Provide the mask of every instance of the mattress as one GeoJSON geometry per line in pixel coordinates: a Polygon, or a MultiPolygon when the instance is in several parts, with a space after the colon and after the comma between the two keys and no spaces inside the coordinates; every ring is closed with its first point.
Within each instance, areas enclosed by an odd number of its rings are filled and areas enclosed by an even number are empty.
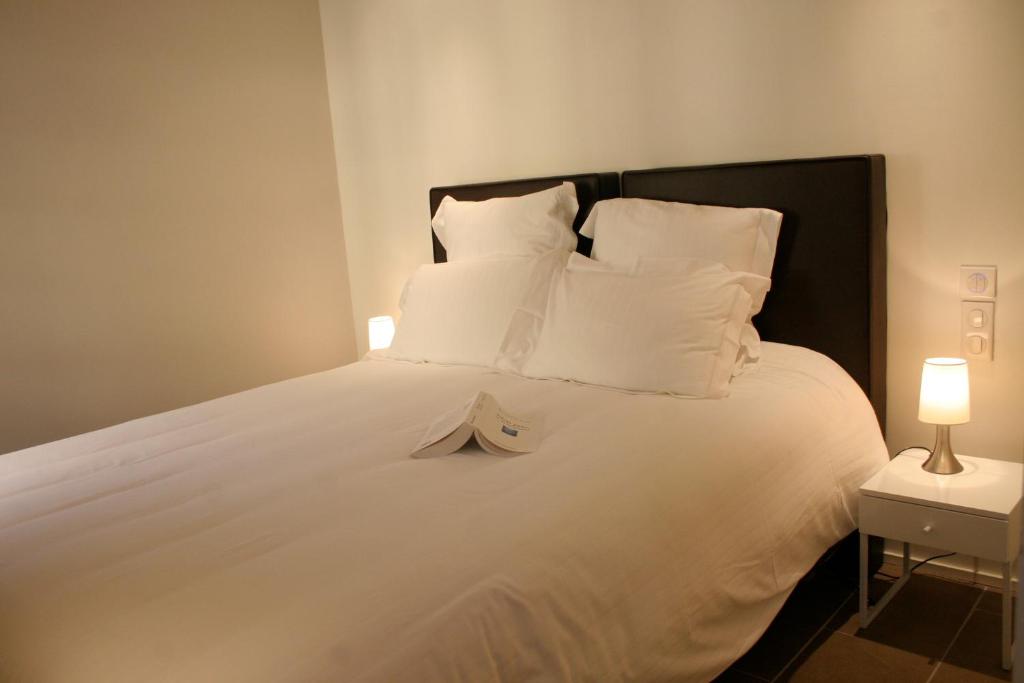
{"type": "Polygon", "coordinates": [[[0,679],[19,681],[554,681],[583,680],[702,681],[712,679],[757,640],[801,576],[829,546],[855,528],[857,487],[888,460],[869,402],[850,377],[825,356],[796,347],[764,343],[760,367],[735,378],[728,399],[690,400],[658,395],[636,395],[559,381],[532,380],[482,369],[370,359],[0,457],[0,679]],[[432,418],[481,389],[493,393],[510,412],[544,413],[546,434],[539,451],[508,459],[471,451],[421,461],[407,456],[432,418]]]}

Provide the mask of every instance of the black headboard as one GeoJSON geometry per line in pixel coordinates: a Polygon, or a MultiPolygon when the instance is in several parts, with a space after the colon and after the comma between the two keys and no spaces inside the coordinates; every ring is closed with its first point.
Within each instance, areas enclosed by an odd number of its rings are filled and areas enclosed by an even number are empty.
{"type": "MultiPolygon", "coordinates": [[[[579,209],[573,228],[577,234],[595,202],[602,199],[619,197],[619,175],[615,172],[546,177],[431,188],[429,193],[430,205],[430,215],[434,216],[444,196],[451,195],[455,200],[470,201],[477,201],[498,197],[509,197],[520,196],[554,187],[568,180],[575,184],[579,209]]],[[[434,263],[446,262],[446,251],[433,233],[433,245],[434,263]]],[[[582,236],[578,236],[578,250],[586,255],[590,253],[591,240],[582,236]]]]}
{"type": "Polygon", "coordinates": [[[800,345],[819,351],[835,360],[861,385],[871,401],[883,431],[885,426],[886,376],[886,207],[884,155],[865,155],[632,171],[622,172],[621,196],[738,207],[762,207],[778,210],[784,215],[772,277],[772,286],[763,309],[754,321],[763,340],[800,345]]]}

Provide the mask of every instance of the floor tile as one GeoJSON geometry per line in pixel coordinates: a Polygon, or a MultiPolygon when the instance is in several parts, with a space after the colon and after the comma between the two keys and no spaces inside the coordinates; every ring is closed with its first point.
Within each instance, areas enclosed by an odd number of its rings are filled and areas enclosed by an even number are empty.
{"type": "MultiPolygon", "coordinates": [[[[858,596],[854,585],[841,577],[815,574],[800,584],[761,640],[714,683],[765,683],[769,681],[796,681],[836,683],[885,682],[926,683],[931,676],[932,683],[993,683],[1010,680],[1010,675],[1000,668],[1001,595],[997,591],[916,574],[866,630],[858,630],[858,596]]],[[[877,601],[893,581],[877,577],[870,584],[871,600],[877,601]]]]}
{"type": "MultiPolygon", "coordinates": [[[[997,614],[1001,614],[1002,610],[1002,593],[994,590],[986,590],[976,608],[980,610],[997,614]]],[[[1015,596],[1013,600],[1014,605],[1014,609],[1016,609],[1017,600],[1015,596]]]]}
{"type": "Polygon", "coordinates": [[[953,644],[943,662],[957,668],[982,674],[996,680],[1011,680],[1010,673],[1001,669],[1001,616],[990,612],[975,610],[970,616],[956,640],[953,644]]]}
{"type": "Polygon", "coordinates": [[[937,661],[945,652],[981,594],[980,588],[915,574],[867,629],[860,629],[856,613],[841,624],[833,625],[842,633],[927,657],[937,661]]]}
{"type": "Polygon", "coordinates": [[[930,683],[998,683],[1010,679],[1004,678],[999,678],[954,666],[947,663],[941,663],[930,683]]]}
{"type": "Polygon", "coordinates": [[[738,672],[750,674],[770,680],[780,673],[810,640],[820,628],[820,624],[784,622],[777,618],[752,648],[731,667],[738,672]]]}
{"type": "Polygon", "coordinates": [[[775,680],[781,682],[806,683],[926,683],[936,665],[926,656],[834,631],[824,631],[800,654],[799,658],[775,680]]]}
{"type": "Polygon", "coordinates": [[[762,637],[733,667],[734,671],[753,675],[770,680],[780,673],[814,635],[841,606],[853,598],[855,587],[851,582],[825,572],[820,572],[809,576],[796,587],[779,614],[762,637]]]}
{"type": "MultiPolygon", "coordinates": [[[[832,630],[837,630],[850,635],[854,635],[859,628],[859,588],[853,595],[833,616],[826,626],[832,630]]],[[[890,579],[874,577],[869,582],[869,602],[874,605],[894,583],[890,579]]]]}
{"type": "Polygon", "coordinates": [[[737,671],[733,669],[729,669],[711,682],[714,683],[768,683],[768,679],[766,679],[749,674],[737,671]]]}

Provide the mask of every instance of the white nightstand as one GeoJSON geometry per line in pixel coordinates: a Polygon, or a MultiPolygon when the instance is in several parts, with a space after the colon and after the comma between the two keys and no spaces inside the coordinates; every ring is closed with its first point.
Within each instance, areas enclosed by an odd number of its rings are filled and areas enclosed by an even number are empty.
{"type": "Polygon", "coordinates": [[[867,627],[910,577],[910,547],[912,543],[1001,562],[1003,578],[1002,619],[1002,665],[1005,670],[1011,668],[1012,566],[1020,550],[1024,466],[1017,463],[957,455],[965,470],[955,475],[937,475],[926,472],[920,468],[929,453],[924,448],[904,451],[860,487],[860,624],[867,627]],[[903,541],[903,575],[870,610],[867,603],[868,539],[870,535],[903,541]]]}

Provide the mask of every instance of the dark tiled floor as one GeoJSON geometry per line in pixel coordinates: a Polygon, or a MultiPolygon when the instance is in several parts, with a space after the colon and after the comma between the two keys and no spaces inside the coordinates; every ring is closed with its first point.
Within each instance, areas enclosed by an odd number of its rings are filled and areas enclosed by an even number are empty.
{"type": "MultiPolygon", "coordinates": [[[[817,682],[840,683],[877,683],[987,683],[1011,680],[1011,675],[1000,668],[1001,595],[992,589],[915,574],[867,629],[858,628],[856,583],[851,580],[821,573],[801,583],[769,629],[753,648],[717,679],[715,683],[817,682]]],[[[876,576],[872,583],[872,600],[878,600],[892,580],[876,576]]]]}

